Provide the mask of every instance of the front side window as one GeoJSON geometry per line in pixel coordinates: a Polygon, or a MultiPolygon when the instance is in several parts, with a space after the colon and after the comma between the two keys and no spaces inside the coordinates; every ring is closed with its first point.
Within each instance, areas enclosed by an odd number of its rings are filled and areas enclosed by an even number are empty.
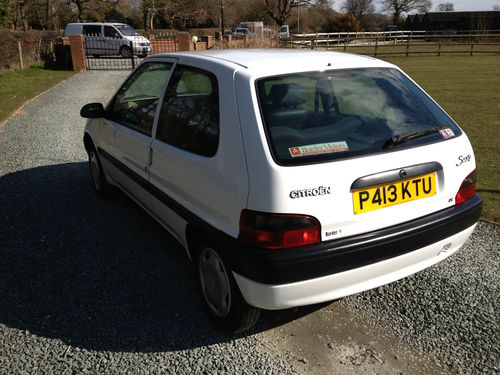
{"type": "Polygon", "coordinates": [[[104,35],[105,37],[114,38],[120,38],[120,36],[116,29],[114,27],[110,26],[104,26],[104,35]]]}
{"type": "Polygon", "coordinates": [[[319,72],[303,73],[265,78],[257,81],[257,92],[269,143],[273,154],[278,163],[288,165],[310,163],[388,151],[397,147],[409,147],[461,135],[460,129],[428,96],[404,75],[396,69],[378,68],[367,68],[319,72]]]}
{"type": "Polygon", "coordinates": [[[160,97],[172,66],[172,63],[151,62],[143,64],[138,68],[121,88],[111,103],[107,110],[107,118],[111,119],[119,123],[149,136],[151,135],[154,119],[158,103],[160,97]]]}
{"type": "Polygon", "coordinates": [[[125,36],[139,36],[139,35],[136,30],[131,27],[128,25],[115,25],[116,28],[125,36]]]}
{"type": "Polygon", "coordinates": [[[174,146],[190,152],[205,156],[214,156],[217,150],[219,139],[219,99],[217,79],[212,73],[192,67],[178,65],[172,75],[161,108],[158,125],[157,138],[162,141],[174,146]]]}

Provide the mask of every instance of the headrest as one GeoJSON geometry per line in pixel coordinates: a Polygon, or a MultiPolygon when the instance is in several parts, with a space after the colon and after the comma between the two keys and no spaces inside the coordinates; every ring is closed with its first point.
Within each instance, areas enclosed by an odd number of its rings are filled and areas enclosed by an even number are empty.
{"type": "Polygon", "coordinates": [[[278,84],[271,87],[270,94],[271,100],[274,105],[285,106],[296,106],[305,103],[306,97],[304,91],[298,84],[278,84]]]}

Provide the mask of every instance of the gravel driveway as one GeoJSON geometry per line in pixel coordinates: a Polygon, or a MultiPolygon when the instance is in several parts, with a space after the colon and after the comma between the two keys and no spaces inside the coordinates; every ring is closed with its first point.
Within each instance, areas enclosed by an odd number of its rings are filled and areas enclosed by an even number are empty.
{"type": "Polygon", "coordinates": [[[499,288],[500,282],[499,227],[481,222],[471,239],[459,253],[441,264],[399,282],[332,303],[278,312],[266,312],[262,323],[246,335],[227,337],[214,330],[201,308],[189,262],[180,246],[152,219],[122,193],[108,200],[99,199],[92,191],[82,140],[84,121],[78,116],[81,105],[94,101],[106,102],[127,73],[121,72],[85,72],[72,77],[29,104],[0,130],[0,374],[160,374],[272,374],[431,373],[496,374],[500,372],[499,288]]]}

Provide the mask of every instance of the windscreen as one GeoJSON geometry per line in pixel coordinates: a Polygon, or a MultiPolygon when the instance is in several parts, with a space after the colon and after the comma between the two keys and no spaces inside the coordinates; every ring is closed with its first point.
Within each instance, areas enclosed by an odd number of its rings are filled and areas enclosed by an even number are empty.
{"type": "Polygon", "coordinates": [[[370,68],[303,73],[263,78],[257,81],[257,88],[261,110],[270,146],[275,159],[281,165],[310,163],[382,152],[443,140],[447,138],[459,136],[461,131],[447,114],[443,111],[417,86],[397,69],[387,68],[370,68]]]}
{"type": "Polygon", "coordinates": [[[139,36],[135,29],[134,29],[128,25],[114,25],[121,33],[122,35],[127,36],[139,36]]]}

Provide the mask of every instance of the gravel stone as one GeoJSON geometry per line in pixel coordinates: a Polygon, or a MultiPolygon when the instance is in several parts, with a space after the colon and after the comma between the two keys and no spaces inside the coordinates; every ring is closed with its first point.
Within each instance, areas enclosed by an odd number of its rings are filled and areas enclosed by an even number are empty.
{"type": "MultiPolygon", "coordinates": [[[[280,332],[283,348],[274,347],[266,331],[274,328],[263,322],[248,334],[229,337],[215,330],[201,308],[190,263],[180,245],[144,211],[121,193],[108,200],[97,197],[92,190],[82,138],[85,121],[79,117],[80,108],[86,103],[98,101],[106,103],[129,72],[93,72],[75,75],[25,106],[21,112],[3,125],[0,133],[0,374],[286,374],[303,373],[314,364],[305,346],[295,358],[289,346],[297,337],[280,332]]],[[[351,313],[337,319],[375,324],[393,340],[402,343],[395,359],[411,357],[416,364],[423,363],[422,373],[430,373],[425,366],[431,362],[439,374],[500,374],[500,292],[500,227],[481,221],[464,248],[443,262],[398,282],[334,302],[351,313]]],[[[346,345],[320,344],[337,360],[351,366],[382,366],[387,358],[369,346],[357,344],[349,333],[346,345]]],[[[301,328],[298,314],[290,323],[286,331],[301,328]]],[[[328,340],[329,331],[317,336],[317,340],[328,340]]],[[[314,312],[328,316],[329,307],[314,312]]],[[[273,316],[295,316],[288,311],[273,316]]]]}
{"type": "Polygon", "coordinates": [[[500,309],[500,227],[480,220],[475,231],[462,249],[447,259],[432,267],[400,281],[338,301],[356,314],[356,318],[377,321],[392,334],[422,356],[433,360],[438,367],[442,367],[445,373],[462,374],[498,374],[500,370],[500,322],[498,312],[500,309]]]}
{"type": "Polygon", "coordinates": [[[166,231],[122,193],[108,200],[99,199],[92,190],[82,138],[85,121],[79,115],[80,108],[86,103],[98,101],[106,103],[129,72],[91,72],[77,74],[25,106],[22,112],[5,123],[0,133],[0,374],[203,374],[293,374],[292,366],[282,362],[278,354],[268,351],[262,342],[263,333],[229,337],[215,330],[204,313],[198,296],[190,263],[181,247],[166,231]]]}

